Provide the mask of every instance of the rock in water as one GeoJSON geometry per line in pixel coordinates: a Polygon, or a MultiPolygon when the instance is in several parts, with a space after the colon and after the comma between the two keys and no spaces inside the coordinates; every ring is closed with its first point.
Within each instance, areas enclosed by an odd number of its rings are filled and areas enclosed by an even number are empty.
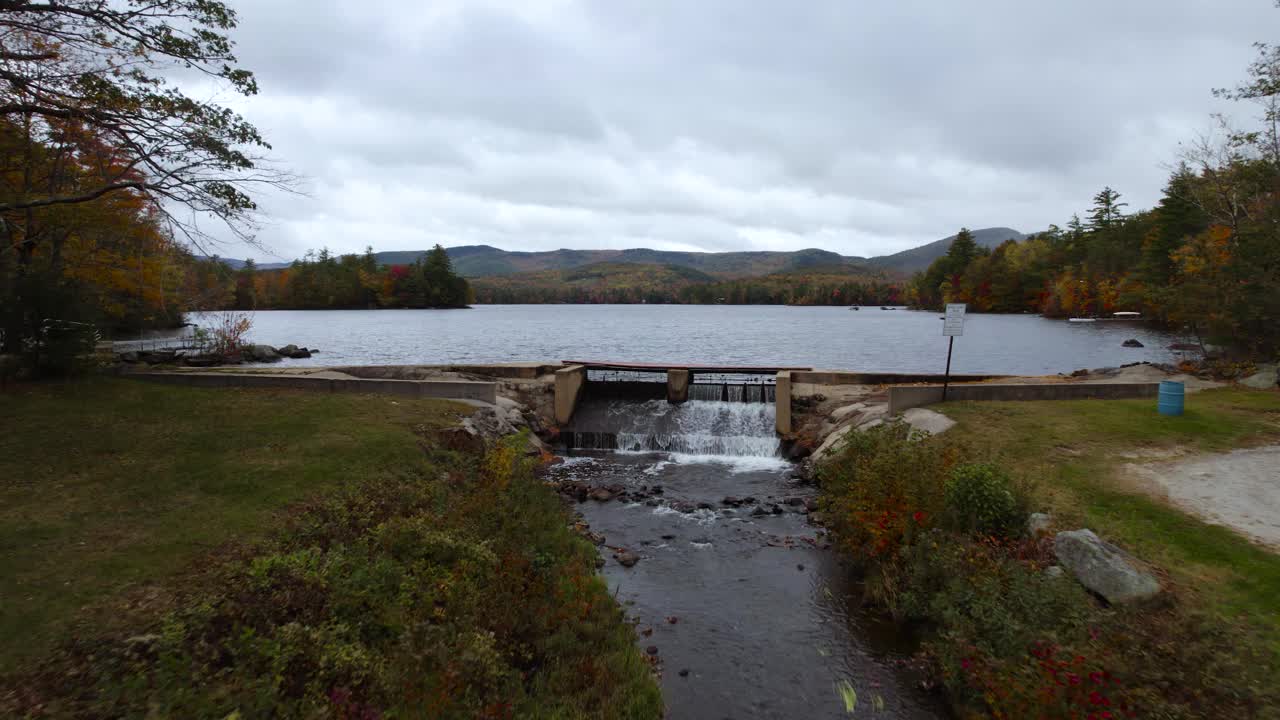
{"type": "Polygon", "coordinates": [[[1061,565],[1072,573],[1080,583],[1113,604],[1123,603],[1148,598],[1160,592],[1160,585],[1154,576],[1136,567],[1129,556],[1117,547],[1100,539],[1090,529],[1060,532],[1055,537],[1054,553],[1061,565]]]}
{"type": "Polygon", "coordinates": [[[272,346],[259,344],[242,346],[241,351],[242,355],[247,359],[254,362],[278,362],[283,358],[272,346]]]}
{"type": "Polygon", "coordinates": [[[1131,338],[1123,342],[1122,345],[1123,347],[1132,348],[1142,348],[1146,346],[1142,343],[1136,339],[1131,338]]]}
{"type": "Polygon", "coordinates": [[[623,566],[628,568],[633,566],[639,561],[639,556],[628,550],[622,550],[617,553],[614,556],[618,563],[623,566]]]}

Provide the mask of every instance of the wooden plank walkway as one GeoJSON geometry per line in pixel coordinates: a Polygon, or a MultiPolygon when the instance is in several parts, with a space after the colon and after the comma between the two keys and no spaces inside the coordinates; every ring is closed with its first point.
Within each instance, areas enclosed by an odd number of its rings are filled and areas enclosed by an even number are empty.
{"type": "Polygon", "coordinates": [[[705,364],[665,363],[641,363],[613,361],[565,360],[562,362],[567,365],[581,365],[590,370],[617,370],[647,372],[664,372],[668,370],[686,370],[692,373],[754,374],[775,374],[781,371],[809,371],[812,367],[756,366],[736,366],[705,364]]]}

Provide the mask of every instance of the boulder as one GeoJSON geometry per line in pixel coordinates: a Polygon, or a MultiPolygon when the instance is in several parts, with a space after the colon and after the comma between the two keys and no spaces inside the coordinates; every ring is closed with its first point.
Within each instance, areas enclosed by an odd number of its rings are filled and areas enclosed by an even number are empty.
{"type": "Polygon", "coordinates": [[[253,362],[276,362],[281,361],[282,357],[273,346],[259,344],[243,345],[240,350],[243,357],[253,362]]]}
{"type": "Polygon", "coordinates": [[[224,360],[221,356],[212,354],[202,354],[198,355],[187,356],[183,360],[184,365],[191,367],[196,367],[200,368],[207,367],[213,367],[222,364],[224,360]]]}
{"type": "Polygon", "coordinates": [[[847,417],[854,412],[865,410],[867,406],[863,403],[859,402],[844,406],[837,409],[831,413],[831,418],[834,422],[838,423],[842,421],[847,417]]]}
{"type": "Polygon", "coordinates": [[[1258,365],[1255,373],[1246,378],[1241,380],[1241,384],[1247,387],[1258,389],[1271,389],[1277,386],[1278,377],[1277,366],[1273,364],[1267,365],[1258,365]]]}
{"type": "Polygon", "coordinates": [[[1102,540],[1089,529],[1059,532],[1054,538],[1054,552],[1060,564],[1088,589],[1103,597],[1109,603],[1116,604],[1145,599],[1158,594],[1161,588],[1157,579],[1148,572],[1138,567],[1130,556],[1119,548],[1102,540]]]}
{"type": "Polygon", "coordinates": [[[1052,522],[1052,518],[1049,514],[1043,513],[1033,513],[1028,517],[1027,526],[1027,531],[1030,536],[1034,538],[1040,534],[1048,531],[1052,522]]]}
{"type": "Polygon", "coordinates": [[[956,425],[955,421],[938,412],[922,408],[907,409],[903,414],[903,420],[914,429],[930,435],[936,435],[945,432],[956,425]]]}
{"type": "Polygon", "coordinates": [[[618,563],[624,567],[632,567],[640,560],[639,556],[628,550],[620,550],[614,554],[614,557],[618,563]]]}
{"type": "Polygon", "coordinates": [[[143,362],[150,365],[159,364],[163,364],[173,362],[177,356],[176,352],[172,350],[154,350],[150,351],[143,351],[138,353],[138,358],[143,362]]]}
{"type": "Polygon", "coordinates": [[[139,352],[133,351],[125,351],[127,352],[120,353],[118,357],[121,362],[129,363],[131,364],[140,362],[139,352]]]}
{"type": "Polygon", "coordinates": [[[1146,346],[1142,343],[1136,339],[1132,339],[1125,340],[1122,344],[1123,347],[1130,348],[1142,348],[1146,346]]]}
{"type": "Polygon", "coordinates": [[[802,460],[812,454],[812,449],[807,443],[795,442],[790,445],[786,452],[787,458],[793,461],[802,460]]]}
{"type": "Polygon", "coordinates": [[[813,456],[815,460],[820,461],[834,453],[835,449],[845,437],[845,436],[856,428],[852,425],[848,425],[836,430],[827,436],[814,452],[813,456]]]}
{"type": "Polygon", "coordinates": [[[862,429],[869,427],[873,427],[879,424],[883,424],[882,422],[878,423],[876,421],[882,421],[888,416],[888,410],[887,406],[881,405],[866,410],[854,423],[855,427],[862,429]]]}
{"type": "Polygon", "coordinates": [[[289,344],[277,350],[278,354],[293,359],[302,359],[311,357],[311,352],[306,348],[299,348],[297,345],[289,344]]]}
{"type": "Polygon", "coordinates": [[[599,502],[607,502],[613,499],[614,493],[606,488],[597,488],[589,492],[589,498],[599,502]]]}

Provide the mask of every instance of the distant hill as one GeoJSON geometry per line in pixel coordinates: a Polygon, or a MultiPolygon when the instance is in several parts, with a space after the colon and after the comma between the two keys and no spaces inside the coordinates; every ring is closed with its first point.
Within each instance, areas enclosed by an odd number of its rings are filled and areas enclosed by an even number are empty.
{"type": "Polygon", "coordinates": [[[478,303],[611,303],[670,302],[683,288],[715,281],[712,276],[692,268],[659,264],[628,262],[605,262],[560,269],[548,269],[476,278],[471,281],[478,303]]]}
{"type": "Polygon", "coordinates": [[[481,245],[448,248],[456,270],[465,277],[499,276],[523,272],[563,269],[601,263],[633,263],[691,268],[721,278],[756,276],[810,266],[860,262],[862,258],[848,258],[822,249],[810,249],[788,252],[762,251],[711,253],[654,250],[650,249],[602,250],[561,250],[538,252],[505,251],[494,247],[481,245]]]}
{"type": "Polygon", "coordinates": [[[836,304],[896,302],[899,283],[891,283],[885,271],[868,269],[865,265],[842,262],[791,268],[767,275],[732,278],[717,277],[693,268],[674,265],[631,262],[605,262],[560,269],[539,270],[471,279],[477,302],[484,304],[527,303],[632,303],[836,304]]]}
{"type": "MultiPolygon", "coordinates": [[[[956,236],[952,236],[915,248],[890,255],[875,257],[868,261],[869,265],[891,271],[909,274],[926,269],[932,262],[946,253],[956,236]]],[[[1010,239],[1021,241],[1028,236],[1010,228],[997,227],[971,231],[977,245],[989,248],[993,248],[1010,239]]]]}
{"type": "MultiPolygon", "coordinates": [[[[870,269],[906,275],[925,269],[932,261],[945,254],[955,235],[903,252],[869,259],[812,248],[795,251],[692,252],[645,249],[601,250],[508,251],[486,245],[456,246],[447,249],[458,274],[470,278],[484,278],[569,269],[591,265],[637,264],[651,267],[688,268],[720,280],[763,276],[813,268],[839,268],[846,265],[858,272],[870,269]]],[[[1024,239],[1026,235],[1010,228],[998,227],[971,231],[978,245],[993,247],[1009,239],[1024,239]]],[[[379,265],[411,264],[427,251],[387,251],[374,253],[379,265]]],[[[290,263],[259,263],[258,267],[265,270],[288,267],[290,263]]],[[[235,270],[243,266],[244,260],[221,258],[235,270]]]]}

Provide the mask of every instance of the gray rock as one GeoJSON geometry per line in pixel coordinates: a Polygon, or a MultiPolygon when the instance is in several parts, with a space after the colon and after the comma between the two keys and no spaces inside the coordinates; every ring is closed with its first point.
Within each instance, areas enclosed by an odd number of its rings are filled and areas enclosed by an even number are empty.
{"type": "Polygon", "coordinates": [[[1146,346],[1138,340],[1130,338],[1132,339],[1125,340],[1122,344],[1123,347],[1130,348],[1142,348],[1146,346]]]}
{"type": "Polygon", "coordinates": [[[1031,537],[1035,537],[1040,534],[1048,531],[1052,522],[1052,518],[1049,514],[1043,513],[1033,513],[1028,517],[1027,526],[1028,533],[1031,537]]]}
{"type": "Polygon", "coordinates": [[[279,362],[283,357],[272,346],[259,344],[241,346],[241,354],[247,359],[254,362],[279,362]]]}
{"type": "Polygon", "coordinates": [[[1258,365],[1255,373],[1246,378],[1241,380],[1241,384],[1247,387],[1258,389],[1271,389],[1277,386],[1278,377],[1277,366],[1273,364],[1268,365],[1258,365]]]}
{"type": "Polygon", "coordinates": [[[183,359],[184,365],[191,367],[214,367],[222,364],[224,360],[221,356],[210,354],[195,355],[188,356],[183,359]]]}
{"type": "Polygon", "coordinates": [[[902,416],[904,421],[914,429],[932,435],[944,433],[956,425],[955,421],[938,412],[922,408],[913,408],[905,411],[902,416]]]}
{"type": "Polygon", "coordinates": [[[852,413],[864,410],[867,407],[865,403],[858,402],[838,408],[832,412],[830,417],[834,422],[838,423],[842,421],[852,413]]]}
{"type": "Polygon", "coordinates": [[[640,560],[639,556],[628,550],[621,550],[614,554],[614,556],[618,563],[623,566],[628,568],[634,566],[640,560]]]}
{"type": "Polygon", "coordinates": [[[1129,602],[1148,598],[1159,593],[1161,588],[1155,577],[1136,566],[1131,557],[1119,548],[1098,538],[1090,529],[1060,532],[1055,537],[1054,553],[1062,566],[1071,572],[1080,583],[1113,604],[1129,602]]]}
{"type": "Polygon", "coordinates": [[[822,461],[834,454],[839,446],[848,434],[854,430],[854,425],[848,425],[836,430],[826,437],[813,454],[814,461],[822,461]]]}
{"type": "Polygon", "coordinates": [[[290,344],[276,350],[280,355],[294,359],[310,358],[311,354],[309,350],[305,348],[300,348],[296,345],[290,344]]]}
{"type": "Polygon", "coordinates": [[[154,350],[139,352],[138,356],[141,361],[147,364],[163,364],[173,362],[177,356],[176,352],[172,350],[154,350]]]}
{"type": "Polygon", "coordinates": [[[1058,578],[1064,576],[1064,571],[1062,567],[1057,565],[1053,565],[1045,568],[1044,573],[1048,578],[1058,578]]]}

